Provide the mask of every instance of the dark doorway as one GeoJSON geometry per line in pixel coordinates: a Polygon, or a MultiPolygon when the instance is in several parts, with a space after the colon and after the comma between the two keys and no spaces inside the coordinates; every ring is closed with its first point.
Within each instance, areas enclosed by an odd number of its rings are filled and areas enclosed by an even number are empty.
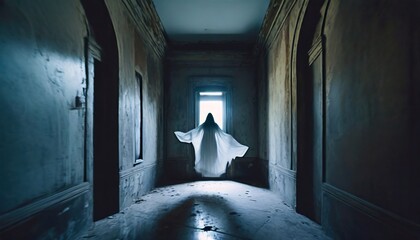
{"type": "Polygon", "coordinates": [[[321,224],[322,204],[323,163],[324,135],[324,97],[323,74],[323,42],[321,34],[315,30],[319,29],[321,22],[320,11],[320,6],[312,2],[308,7],[301,30],[301,34],[298,47],[298,135],[297,190],[297,211],[317,222],[321,224]]]}
{"type": "Polygon", "coordinates": [[[93,58],[93,65],[93,104],[93,176],[90,178],[93,183],[93,217],[95,221],[113,214],[119,211],[119,152],[118,129],[118,93],[119,89],[118,72],[118,53],[115,35],[112,23],[104,1],[100,0],[86,0],[82,1],[89,23],[89,34],[88,38],[93,40],[98,44],[101,51],[101,58],[93,58]]]}

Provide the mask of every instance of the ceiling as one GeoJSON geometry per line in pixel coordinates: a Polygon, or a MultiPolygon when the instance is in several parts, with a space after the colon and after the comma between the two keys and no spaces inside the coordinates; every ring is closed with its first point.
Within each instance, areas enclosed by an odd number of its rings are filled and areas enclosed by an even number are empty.
{"type": "Polygon", "coordinates": [[[270,0],[153,0],[157,12],[164,28],[170,44],[175,44],[236,43],[243,43],[247,44],[255,42],[264,18],[270,0]]]}

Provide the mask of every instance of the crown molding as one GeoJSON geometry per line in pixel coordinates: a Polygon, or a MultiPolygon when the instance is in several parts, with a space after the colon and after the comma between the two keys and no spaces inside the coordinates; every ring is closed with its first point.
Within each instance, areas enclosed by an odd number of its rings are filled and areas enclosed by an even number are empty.
{"type": "Polygon", "coordinates": [[[265,50],[270,49],[273,43],[277,37],[284,24],[284,23],[297,1],[298,0],[271,0],[266,14],[264,18],[262,26],[260,30],[254,50],[254,53],[258,54],[265,51],[265,50]]]}
{"type": "Polygon", "coordinates": [[[122,0],[125,6],[137,28],[137,30],[141,35],[144,39],[146,43],[159,57],[163,57],[166,51],[167,47],[167,41],[165,37],[165,33],[162,24],[153,4],[152,0],[122,0]]]}

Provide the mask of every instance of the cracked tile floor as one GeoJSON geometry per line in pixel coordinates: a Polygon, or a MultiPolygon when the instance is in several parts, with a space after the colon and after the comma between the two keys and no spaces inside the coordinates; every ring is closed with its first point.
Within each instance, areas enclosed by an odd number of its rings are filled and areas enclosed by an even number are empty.
{"type": "Polygon", "coordinates": [[[186,240],[193,239],[202,240],[231,239],[297,239],[301,240],[310,239],[329,239],[322,230],[320,226],[309,219],[299,214],[280,200],[279,196],[269,190],[231,181],[200,181],[157,188],[137,200],[135,204],[114,215],[94,223],[93,227],[79,239],[99,240],[114,239],[179,239],[186,240]]]}

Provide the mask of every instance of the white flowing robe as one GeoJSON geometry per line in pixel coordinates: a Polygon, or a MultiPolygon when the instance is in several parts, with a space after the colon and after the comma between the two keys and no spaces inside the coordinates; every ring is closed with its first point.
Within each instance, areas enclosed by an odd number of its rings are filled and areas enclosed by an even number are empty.
{"type": "Polygon", "coordinates": [[[180,142],[188,143],[192,143],[195,151],[195,170],[200,173],[205,177],[218,177],[226,171],[226,165],[231,163],[231,160],[237,157],[243,157],[249,148],[239,143],[230,135],[222,131],[217,124],[206,124],[204,123],[199,126],[185,133],[178,131],[174,132],[180,142]]]}

